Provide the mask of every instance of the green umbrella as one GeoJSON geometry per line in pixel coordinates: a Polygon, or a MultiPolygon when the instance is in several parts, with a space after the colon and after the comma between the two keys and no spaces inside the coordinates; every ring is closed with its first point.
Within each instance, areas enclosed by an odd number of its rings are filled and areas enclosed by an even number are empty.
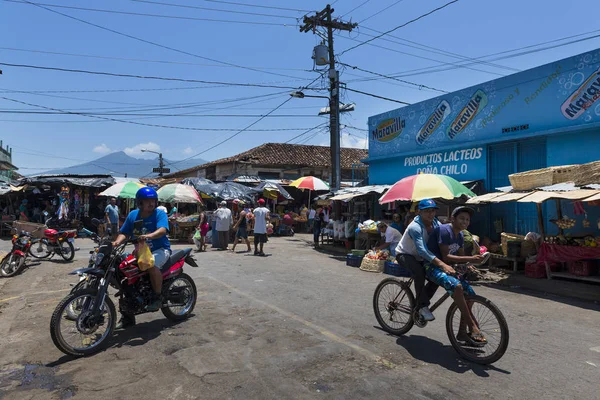
{"type": "Polygon", "coordinates": [[[134,199],[138,190],[144,186],[143,184],[136,182],[131,181],[129,182],[117,183],[99,194],[99,196],[116,197],[128,199],[134,199]]]}

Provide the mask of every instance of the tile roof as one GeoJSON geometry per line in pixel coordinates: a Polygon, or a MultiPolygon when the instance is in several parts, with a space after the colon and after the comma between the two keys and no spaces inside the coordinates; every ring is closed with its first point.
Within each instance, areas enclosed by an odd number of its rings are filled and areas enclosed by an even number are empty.
{"type": "MultiPolygon", "coordinates": [[[[303,145],[280,143],[266,143],[259,146],[233,156],[216,160],[184,170],[178,171],[167,176],[176,176],[221,164],[243,161],[256,165],[273,166],[291,166],[330,167],[330,146],[303,145]]],[[[364,149],[348,148],[342,148],[340,157],[341,167],[346,169],[352,168],[352,164],[356,164],[368,157],[368,150],[364,149]]]]}

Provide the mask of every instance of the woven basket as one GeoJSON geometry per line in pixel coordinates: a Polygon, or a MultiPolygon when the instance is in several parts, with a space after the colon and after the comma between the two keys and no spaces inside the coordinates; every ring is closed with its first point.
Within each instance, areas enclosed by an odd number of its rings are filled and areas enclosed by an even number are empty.
{"type": "Polygon", "coordinates": [[[505,256],[507,256],[508,252],[508,241],[519,241],[521,242],[525,240],[525,236],[511,233],[506,233],[502,232],[501,235],[501,245],[504,257],[505,256]]]}
{"type": "Polygon", "coordinates": [[[568,165],[564,166],[551,167],[523,172],[509,175],[509,180],[514,190],[530,190],[538,187],[549,186],[554,184],[566,182],[574,180],[580,166],[578,165],[568,165]]]}
{"type": "Polygon", "coordinates": [[[360,269],[364,271],[381,273],[384,271],[385,265],[385,260],[376,260],[365,257],[362,261],[360,267],[360,269]]]}
{"type": "Polygon", "coordinates": [[[600,183],[600,161],[580,165],[573,179],[576,186],[582,186],[590,184],[596,184],[600,183]]]}

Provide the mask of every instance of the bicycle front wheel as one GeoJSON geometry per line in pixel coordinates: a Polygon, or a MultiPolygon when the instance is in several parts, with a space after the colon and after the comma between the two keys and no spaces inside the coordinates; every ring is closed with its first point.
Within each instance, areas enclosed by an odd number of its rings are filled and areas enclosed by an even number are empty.
{"type": "Polygon", "coordinates": [[[404,281],[393,278],[385,278],[376,288],[373,299],[373,307],[376,318],[381,327],[387,332],[394,335],[402,335],[406,333],[413,327],[414,323],[412,312],[415,306],[415,301],[414,296],[410,288],[404,281]]]}
{"type": "Polygon", "coordinates": [[[457,339],[461,325],[461,313],[455,302],[449,308],[446,319],[446,327],[448,336],[452,345],[459,354],[464,358],[470,361],[480,364],[490,364],[496,362],[503,356],[507,349],[509,341],[509,329],[506,321],[503,315],[496,305],[484,297],[475,295],[465,297],[468,304],[472,304],[471,309],[471,313],[474,320],[480,330],[487,340],[486,345],[475,346],[468,341],[464,342],[457,339]]]}

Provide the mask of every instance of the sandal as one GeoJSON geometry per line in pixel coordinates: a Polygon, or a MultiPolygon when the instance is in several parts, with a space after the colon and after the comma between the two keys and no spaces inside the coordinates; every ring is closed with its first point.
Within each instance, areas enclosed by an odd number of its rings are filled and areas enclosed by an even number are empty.
{"type": "Polygon", "coordinates": [[[481,332],[476,334],[472,333],[467,334],[466,337],[467,340],[465,342],[475,347],[483,347],[487,344],[487,340],[481,332]]]}

